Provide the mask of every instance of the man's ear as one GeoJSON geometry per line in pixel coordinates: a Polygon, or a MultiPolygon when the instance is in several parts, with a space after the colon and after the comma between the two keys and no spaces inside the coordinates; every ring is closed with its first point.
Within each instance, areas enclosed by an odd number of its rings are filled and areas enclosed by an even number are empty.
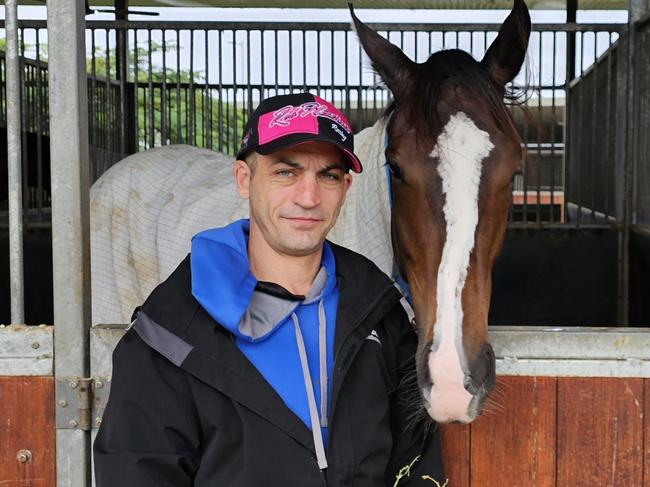
{"type": "Polygon", "coordinates": [[[245,199],[249,198],[250,192],[250,182],[252,174],[251,170],[246,161],[240,160],[236,160],[233,166],[233,173],[238,194],[245,199]]]}
{"type": "Polygon", "coordinates": [[[346,193],[347,191],[350,187],[353,179],[351,174],[348,172],[344,174],[345,189],[346,193]]]}
{"type": "Polygon", "coordinates": [[[341,206],[345,202],[347,194],[348,191],[352,183],[353,179],[352,175],[348,172],[345,172],[343,176],[344,189],[342,203],[341,201],[341,206]]]}

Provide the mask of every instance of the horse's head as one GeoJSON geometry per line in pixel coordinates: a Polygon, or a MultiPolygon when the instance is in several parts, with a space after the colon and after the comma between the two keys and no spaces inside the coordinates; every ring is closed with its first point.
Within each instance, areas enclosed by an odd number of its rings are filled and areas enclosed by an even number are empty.
{"type": "Polygon", "coordinates": [[[374,67],[395,97],[387,127],[388,141],[385,158],[390,166],[393,198],[392,217],[393,248],[401,274],[409,284],[419,335],[417,366],[418,383],[428,412],[434,420],[470,422],[481,413],[485,400],[495,383],[495,356],[488,339],[487,322],[491,293],[491,271],[504,239],[513,180],[522,163],[522,143],[503,102],[505,86],[519,71],[524,59],[531,27],[528,9],[522,0],[514,0],[514,7],[482,61],[478,62],[461,50],[448,50],[435,53],[424,63],[414,63],[400,50],[363,23],[352,13],[357,34],[374,67]]]}

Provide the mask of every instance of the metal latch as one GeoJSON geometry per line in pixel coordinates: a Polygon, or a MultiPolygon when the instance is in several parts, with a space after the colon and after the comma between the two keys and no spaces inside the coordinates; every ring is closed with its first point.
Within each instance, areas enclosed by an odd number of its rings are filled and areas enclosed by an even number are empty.
{"type": "Polygon", "coordinates": [[[101,424],[104,411],[110,393],[111,377],[95,377],[92,382],[93,388],[93,394],[92,415],[93,421],[92,428],[97,429],[101,424]]]}
{"type": "Polygon", "coordinates": [[[56,429],[78,429],[86,431],[99,426],[110,388],[110,378],[91,378],[70,377],[56,379],[56,429]]]}

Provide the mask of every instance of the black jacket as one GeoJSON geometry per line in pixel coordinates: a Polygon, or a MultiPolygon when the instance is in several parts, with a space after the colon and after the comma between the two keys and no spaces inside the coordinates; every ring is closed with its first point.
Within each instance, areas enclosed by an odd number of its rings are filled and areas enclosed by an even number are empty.
{"type": "Polygon", "coordinates": [[[335,255],[339,296],[334,348],[334,368],[330,404],[327,455],[329,467],[321,473],[316,462],[311,431],[285,405],[280,397],[235,345],[229,332],[217,325],[191,294],[190,258],[186,258],[166,281],[155,289],[138,312],[135,324],[118,343],[113,356],[113,375],[110,396],[94,448],[97,487],[206,486],[248,487],[377,486],[435,485],[422,479],[423,474],[444,482],[437,427],[426,422],[407,427],[417,413],[419,397],[403,378],[413,374],[417,338],[399,302],[400,295],[385,275],[366,258],[331,243],[335,255]],[[413,464],[408,477],[404,467],[413,464]],[[401,468],[403,478],[394,484],[401,468]]]}

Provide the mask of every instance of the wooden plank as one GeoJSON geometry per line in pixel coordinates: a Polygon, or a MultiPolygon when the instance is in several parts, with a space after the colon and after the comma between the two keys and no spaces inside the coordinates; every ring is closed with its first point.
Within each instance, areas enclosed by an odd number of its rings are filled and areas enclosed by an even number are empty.
{"type": "Polygon", "coordinates": [[[500,377],[492,400],[496,405],[493,412],[488,411],[471,425],[471,487],[493,485],[506,485],[510,487],[555,487],[556,399],[556,379],[545,377],[500,377]]]}
{"type": "Polygon", "coordinates": [[[51,487],[56,485],[55,470],[55,440],[54,381],[52,377],[0,377],[0,486],[5,487],[51,487]],[[20,463],[17,459],[17,453],[22,449],[31,451],[32,459],[26,463],[20,463]]]}
{"type": "Polygon", "coordinates": [[[645,441],[643,447],[644,460],[643,465],[643,487],[650,487],[650,379],[645,379],[643,384],[645,388],[644,399],[643,428],[645,433],[644,433],[643,437],[645,441]]]}
{"type": "Polygon", "coordinates": [[[441,425],[441,439],[444,465],[446,477],[450,480],[447,487],[470,487],[470,425],[449,424],[447,425],[441,425]]]}
{"type": "Polygon", "coordinates": [[[558,378],[558,430],[557,487],[630,486],[643,485],[643,395],[644,379],[614,378],[558,378]]]}

